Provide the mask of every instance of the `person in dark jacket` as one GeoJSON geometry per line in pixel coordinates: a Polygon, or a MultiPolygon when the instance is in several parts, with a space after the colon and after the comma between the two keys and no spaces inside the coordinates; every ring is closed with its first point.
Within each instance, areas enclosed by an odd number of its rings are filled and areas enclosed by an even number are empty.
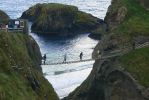
{"type": "Polygon", "coordinates": [[[67,58],[67,54],[64,55],[64,59],[63,63],[65,63],[67,58]]]}
{"type": "Polygon", "coordinates": [[[80,60],[82,60],[83,54],[83,52],[81,52],[80,55],[80,60]]]}
{"type": "Polygon", "coordinates": [[[43,59],[44,63],[43,61],[44,66],[47,58],[46,55],[47,54],[44,54],[43,59]]]}

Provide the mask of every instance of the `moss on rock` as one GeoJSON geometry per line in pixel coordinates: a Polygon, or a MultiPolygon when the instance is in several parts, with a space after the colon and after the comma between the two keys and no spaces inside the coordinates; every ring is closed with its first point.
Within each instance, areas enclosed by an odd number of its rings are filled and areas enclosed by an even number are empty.
{"type": "Polygon", "coordinates": [[[51,4],[37,4],[34,6],[30,8],[22,14],[21,18],[30,19],[28,20],[33,22],[32,29],[32,31],[38,33],[54,35],[59,36],[65,36],[72,35],[72,36],[78,33],[91,32],[94,30],[95,30],[101,26],[102,26],[103,22],[103,21],[93,16],[92,15],[78,10],[78,8],[74,6],[61,4],[49,3],[51,4]]]}
{"type": "Polygon", "coordinates": [[[18,33],[9,33],[2,31],[0,31],[0,99],[3,100],[13,100],[11,99],[18,100],[48,100],[58,100],[58,98],[51,85],[44,77],[40,66],[39,66],[41,58],[40,50],[39,50],[38,46],[35,41],[31,37],[26,34],[18,33]]]}
{"type": "Polygon", "coordinates": [[[148,71],[149,73],[149,66],[148,68],[149,62],[149,48],[148,46],[138,49],[132,50],[132,43],[135,43],[136,46],[145,43],[149,41],[149,31],[148,33],[149,25],[149,13],[147,9],[141,5],[140,1],[146,1],[144,0],[112,0],[112,3],[108,10],[105,20],[107,24],[109,29],[108,33],[104,36],[96,47],[93,53],[93,58],[110,56],[115,55],[115,56],[107,58],[108,59],[96,59],[91,73],[88,77],[76,90],[69,94],[70,95],[62,100],[120,100],[149,100],[148,92],[149,84],[149,77],[148,71]]]}
{"type": "Polygon", "coordinates": [[[105,20],[109,27],[111,32],[114,33],[122,34],[126,34],[131,37],[135,37],[141,35],[148,36],[149,34],[148,30],[149,28],[149,11],[142,7],[141,5],[142,4],[137,1],[139,0],[113,0],[112,3],[112,5],[110,6],[107,14],[105,20]],[[120,13],[125,12],[122,14],[119,14],[119,10],[121,9],[121,11],[122,12],[120,13]],[[122,17],[117,15],[123,15],[122,17]],[[115,19],[120,19],[120,21],[119,21],[115,19]],[[121,8],[123,8],[122,10],[121,8]]]}
{"type": "MultiPolygon", "coordinates": [[[[110,36],[111,35],[116,38],[111,38],[114,40],[118,42],[118,44],[117,45],[122,48],[122,47],[125,48],[125,46],[129,46],[131,47],[133,42],[135,42],[137,44],[141,44],[149,41],[149,12],[147,9],[147,7],[143,7],[142,4],[147,3],[146,5],[148,5],[148,0],[112,0],[112,4],[109,8],[109,10],[105,19],[106,22],[108,23],[110,31],[109,32],[110,36]],[[112,15],[114,14],[118,15],[119,10],[123,7],[125,7],[122,12],[120,13],[125,12],[124,16],[121,21],[117,21],[112,19],[117,19],[117,17],[119,18],[119,16],[115,16],[112,15]]],[[[148,46],[147,48],[144,48],[132,51],[129,53],[121,57],[121,62],[122,66],[128,70],[142,86],[149,87],[148,84],[148,78],[147,71],[149,71],[148,66],[148,57],[147,57],[149,52],[148,50],[148,46]]]]}
{"type": "Polygon", "coordinates": [[[148,63],[149,59],[149,47],[145,47],[147,48],[143,48],[135,50],[127,54],[126,54],[119,59],[121,59],[121,63],[123,67],[131,73],[135,78],[136,79],[137,79],[139,83],[147,88],[149,87],[149,75],[148,70],[149,72],[149,66],[148,68],[149,62],[148,63]]]}

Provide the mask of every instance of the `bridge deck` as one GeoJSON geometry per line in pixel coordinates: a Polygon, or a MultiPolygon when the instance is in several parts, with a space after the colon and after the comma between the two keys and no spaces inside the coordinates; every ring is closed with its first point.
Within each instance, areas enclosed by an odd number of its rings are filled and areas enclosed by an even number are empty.
{"type": "MultiPolygon", "coordinates": [[[[71,61],[63,62],[49,63],[51,62],[43,64],[44,65],[54,65],[67,64],[77,63],[84,62],[97,60],[95,59],[86,59],[84,60],[71,61]]],[[[123,50],[123,53],[120,49],[120,51],[110,54],[109,54],[106,56],[101,57],[97,58],[97,59],[104,60],[105,59],[114,57],[122,55],[128,52],[126,49],[125,53],[123,50]]],[[[146,43],[139,45],[137,45],[135,49],[138,49],[144,47],[149,46],[149,42],[146,42],[146,43]]],[[[128,49],[128,48],[127,47],[127,49],[128,49]]]]}
{"type": "Polygon", "coordinates": [[[54,65],[67,64],[77,63],[81,62],[94,61],[94,59],[85,59],[87,60],[83,60],[71,61],[62,62],[50,63],[46,63],[42,65],[54,65]]]}
{"type": "MultiPolygon", "coordinates": [[[[78,63],[82,62],[93,61],[97,59],[86,59],[84,60],[80,60],[74,61],[60,62],[55,62],[57,63],[53,62],[55,63],[49,63],[51,62],[43,64],[44,65],[54,65],[67,64],[78,63]]],[[[102,57],[100,58],[96,58],[102,60],[113,57],[115,57],[121,55],[117,53],[118,54],[107,56],[102,57]]]]}

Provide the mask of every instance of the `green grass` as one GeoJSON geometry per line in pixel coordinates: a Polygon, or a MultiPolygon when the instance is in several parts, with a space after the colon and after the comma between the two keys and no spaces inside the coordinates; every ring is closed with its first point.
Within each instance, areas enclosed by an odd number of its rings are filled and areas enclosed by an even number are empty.
{"type": "MultiPolygon", "coordinates": [[[[110,35],[111,33],[114,38],[114,39],[118,41],[118,46],[128,45],[133,44],[130,42],[134,41],[134,37],[143,36],[149,36],[149,11],[144,8],[140,3],[139,0],[117,0],[112,6],[112,10],[111,14],[116,14],[120,7],[126,7],[127,9],[127,14],[124,19],[120,24],[117,24],[117,28],[116,28],[110,32],[109,33],[110,35]]],[[[126,54],[120,58],[120,61],[123,67],[134,76],[135,79],[142,85],[146,87],[149,87],[149,51],[149,47],[145,47],[147,48],[138,49],[130,52],[131,53],[126,54]]]]}
{"type": "Polygon", "coordinates": [[[82,12],[78,12],[76,16],[76,23],[83,24],[85,24],[89,26],[95,25],[97,23],[97,19],[92,16],[92,15],[82,12]]]}
{"type": "Polygon", "coordinates": [[[124,34],[128,34],[132,36],[136,36],[141,35],[149,36],[149,31],[148,33],[149,27],[149,11],[145,10],[139,3],[137,0],[123,0],[123,2],[127,8],[128,9],[128,13],[126,18],[124,22],[120,28],[124,34]]]}
{"type": "MultiPolygon", "coordinates": [[[[78,8],[74,6],[61,4],[49,3],[51,4],[37,4],[36,6],[32,7],[37,10],[36,7],[39,7],[40,11],[39,9],[40,13],[40,15],[39,15],[37,20],[38,20],[39,25],[45,24],[47,21],[47,19],[51,17],[53,19],[55,19],[56,16],[57,18],[60,14],[62,17],[66,17],[67,19],[67,15],[71,16],[70,15],[74,16],[74,12],[75,14],[78,10],[78,8]],[[51,15],[55,13],[56,13],[56,15],[51,15]],[[50,17],[49,15],[50,13],[50,17]]],[[[35,11],[33,14],[33,17],[36,13],[35,11]]],[[[31,12],[34,11],[36,10],[31,10],[31,12]]]]}
{"type": "Polygon", "coordinates": [[[57,33],[65,31],[76,31],[81,29],[84,30],[89,30],[89,28],[93,28],[92,29],[97,27],[98,19],[94,17],[90,14],[80,11],[79,11],[77,7],[71,5],[67,5],[54,3],[47,3],[42,4],[38,4],[30,8],[29,10],[25,11],[23,15],[21,16],[25,15],[24,17],[27,19],[31,20],[33,22],[32,29],[33,31],[37,31],[41,32],[42,31],[46,33],[52,32],[55,33],[55,32],[57,33]]]}
{"type": "Polygon", "coordinates": [[[45,97],[44,96],[45,94],[49,94],[48,95],[49,100],[58,100],[57,96],[52,87],[50,83],[44,78],[42,73],[37,69],[36,70],[37,66],[35,66],[34,62],[36,55],[36,54],[29,55],[28,47],[31,39],[28,35],[20,33],[9,33],[2,31],[0,31],[0,99],[2,98],[2,100],[44,100],[45,97]],[[29,82],[25,76],[25,74],[30,76],[28,68],[30,67],[32,71],[32,75],[40,82],[40,87],[39,94],[36,93],[31,87],[29,82]],[[16,70],[11,67],[15,65],[24,69],[21,70],[16,70]],[[1,94],[4,94],[3,97],[1,94]]]}
{"type": "Polygon", "coordinates": [[[25,82],[25,80],[12,70],[13,74],[12,72],[11,75],[9,75],[5,73],[2,73],[1,71],[0,76],[1,77],[0,86],[1,88],[0,93],[5,93],[5,96],[2,98],[5,98],[5,100],[26,100],[28,99],[33,100],[37,100],[34,98],[38,98],[37,97],[32,91],[31,87],[27,87],[27,82],[25,82]]]}
{"type": "Polygon", "coordinates": [[[136,80],[138,80],[140,84],[146,87],[149,87],[149,47],[145,47],[147,48],[143,48],[135,50],[127,54],[126,54],[120,58],[121,63],[124,68],[133,75],[136,80]]]}
{"type": "Polygon", "coordinates": [[[112,33],[118,34],[122,34],[127,35],[128,38],[132,39],[133,37],[140,36],[149,36],[149,11],[142,7],[138,0],[118,0],[117,3],[115,3],[112,7],[112,12],[117,12],[118,9],[123,6],[127,8],[127,14],[123,22],[121,22],[121,23],[117,28],[112,31],[112,33]]]}

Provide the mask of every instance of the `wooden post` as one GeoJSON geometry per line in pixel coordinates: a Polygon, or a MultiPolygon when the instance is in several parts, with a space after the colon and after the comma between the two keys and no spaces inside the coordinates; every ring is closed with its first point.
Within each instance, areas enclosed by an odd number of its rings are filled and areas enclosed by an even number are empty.
{"type": "Polygon", "coordinates": [[[24,26],[23,33],[28,34],[29,34],[28,24],[28,20],[24,20],[24,26]]]}

